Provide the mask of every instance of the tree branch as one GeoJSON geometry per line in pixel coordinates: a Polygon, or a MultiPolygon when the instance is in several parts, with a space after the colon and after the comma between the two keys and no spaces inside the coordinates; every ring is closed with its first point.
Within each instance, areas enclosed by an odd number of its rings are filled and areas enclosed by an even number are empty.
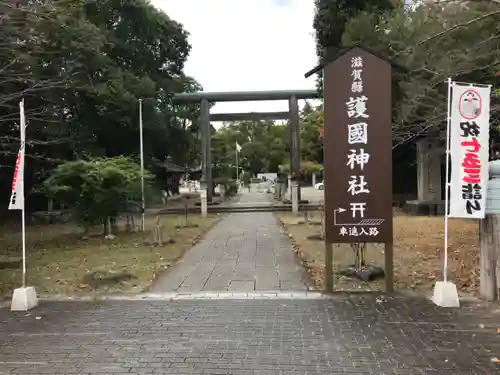
{"type": "MultiPolygon", "coordinates": [[[[469,21],[462,23],[460,23],[440,32],[432,35],[416,44],[419,46],[428,42],[434,39],[442,36],[459,28],[464,27],[470,26],[470,25],[483,20],[487,18],[495,15],[500,14],[500,9],[493,11],[483,15],[475,18],[469,21]]],[[[492,1],[500,4],[500,0],[490,0],[492,1]]]]}
{"type": "MultiPolygon", "coordinates": [[[[32,146],[37,145],[41,145],[46,146],[64,144],[75,140],[72,138],[59,138],[61,139],[49,140],[45,141],[34,139],[30,139],[26,140],[26,144],[32,146]]],[[[5,147],[7,145],[3,142],[11,142],[17,145],[19,145],[20,141],[20,137],[6,136],[0,136],[1,147],[5,147]]]]}

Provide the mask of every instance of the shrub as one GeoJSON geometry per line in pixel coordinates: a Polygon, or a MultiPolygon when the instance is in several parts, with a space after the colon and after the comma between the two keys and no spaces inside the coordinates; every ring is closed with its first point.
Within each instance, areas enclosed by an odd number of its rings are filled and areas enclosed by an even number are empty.
{"type": "MultiPolygon", "coordinates": [[[[129,210],[131,201],[141,202],[141,179],[140,166],[131,159],[124,157],[115,157],[113,158],[99,158],[67,162],[58,166],[43,184],[43,189],[48,196],[61,202],[71,209],[77,221],[86,228],[99,223],[106,223],[108,218],[115,218],[129,210]]],[[[152,174],[145,173],[145,183],[149,184],[152,179],[152,174]]]]}

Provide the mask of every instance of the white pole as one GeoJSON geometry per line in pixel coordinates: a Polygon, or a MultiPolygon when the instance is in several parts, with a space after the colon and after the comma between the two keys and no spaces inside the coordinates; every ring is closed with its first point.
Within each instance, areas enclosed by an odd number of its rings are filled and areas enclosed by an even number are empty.
{"type": "Polygon", "coordinates": [[[21,161],[23,168],[19,171],[23,175],[19,176],[19,180],[22,184],[21,188],[22,196],[22,210],[21,214],[22,218],[22,287],[25,288],[26,286],[26,238],[25,215],[25,205],[24,182],[24,172],[25,146],[25,128],[26,126],[24,108],[24,97],[20,103],[20,130],[21,152],[21,161]]]}
{"type": "Polygon", "coordinates": [[[448,262],[448,232],[449,210],[449,190],[451,185],[450,182],[450,137],[451,127],[450,129],[451,113],[452,87],[452,82],[451,78],[448,78],[448,89],[447,116],[446,123],[447,121],[446,150],[446,163],[445,204],[445,213],[444,236],[444,261],[443,278],[445,283],[447,282],[448,262]]]}
{"type": "Polygon", "coordinates": [[[141,230],[144,231],[145,229],[145,197],[144,174],[144,165],[143,142],[143,131],[142,108],[142,99],[139,99],[139,117],[140,139],[140,152],[141,174],[141,211],[142,215],[141,226],[141,230]]]}
{"type": "Polygon", "coordinates": [[[239,155],[238,147],[236,147],[236,180],[238,184],[239,182],[239,160],[238,153],[239,155]]]}
{"type": "Polygon", "coordinates": [[[25,288],[26,286],[26,240],[25,219],[25,209],[23,206],[22,211],[22,263],[22,287],[25,288]]]}

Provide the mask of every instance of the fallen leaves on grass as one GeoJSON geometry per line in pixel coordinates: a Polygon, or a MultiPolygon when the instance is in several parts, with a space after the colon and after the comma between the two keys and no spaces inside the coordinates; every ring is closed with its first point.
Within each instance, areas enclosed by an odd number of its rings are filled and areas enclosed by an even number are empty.
{"type": "MultiPolygon", "coordinates": [[[[146,223],[146,231],[137,233],[119,233],[114,240],[106,239],[101,234],[95,233],[83,239],[80,229],[73,225],[53,225],[28,227],[27,234],[27,275],[29,284],[35,286],[39,294],[73,294],[94,292],[139,293],[149,286],[154,278],[176,263],[189,248],[213,225],[218,221],[220,215],[212,215],[205,219],[193,214],[189,219],[191,223],[197,223],[197,227],[178,229],[174,227],[184,223],[184,216],[162,216],[162,234],[163,238],[174,237],[175,243],[158,247],[146,246],[143,241],[149,236],[157,218],[148,217],[146,223]],[[85,282],[85,276],[93,272],[99,272],[110,275],[128,272],[134,276],[118,282],[100,286],[96,289],[85,282]]],[[[19,269],[0,269],[0,295],[9,295],[14,288],[20,286],[21,274],[19,269]]],[[[0,244],[4,257],[20,256],[20,233],[2,236],[0,244]]]]}
{"type": "MultiPolygon", "coordinates": [[[[431,291],[435,282],[441,278],[444,241],[444,217],[438,217],[410,216],[395,210],[394,221],[394,254],[395,286],[396,290],[412,290],[422,292],[431,291]]],[[[479,283],[479,229],[477,221],[452,219],[449,222],[449,259],[450,275],[461,292],[473,293],[477,291],[479,283]]],[[[306,268],[315,286],[321,288],[323,284],[324,262],[324,243],[320,241],[311,241],[307,237],[318,232],[317,226],[298,223],[297,217],[287,212],[277,214],[286,231],[292,238],[294,245],[294,250],[306,268]]],[[[345,265],[352,261],[352,252],[348,245],[341,245],[334,248],[337,265],[345,265]]],[[[367,260],[383,267],[384,263],[383,247],[368,244],[367,255],[367,260]]],[[[383,279],[366,284],[343,279],[348,288],[369,288],[377,291],[383,284],[383,279]]],[[[338,289],[340,280],[335,280],[338,289]]]]}

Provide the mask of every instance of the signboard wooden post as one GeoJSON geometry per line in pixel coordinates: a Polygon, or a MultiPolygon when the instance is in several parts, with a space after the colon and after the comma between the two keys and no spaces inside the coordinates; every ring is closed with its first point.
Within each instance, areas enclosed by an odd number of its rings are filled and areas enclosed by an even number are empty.
{"type": "Polygon", "coordinates": [[[392,68],[390,63],[356,46],[324,68],[324,105],[325,109],[324,148],[324,171],[326,232],[325,237],[325,288],[327,292],[333,291],[333,243],[385,243],[385,253],[386,292],[393,291],[393,236],[392,189],[392,68]]]}

